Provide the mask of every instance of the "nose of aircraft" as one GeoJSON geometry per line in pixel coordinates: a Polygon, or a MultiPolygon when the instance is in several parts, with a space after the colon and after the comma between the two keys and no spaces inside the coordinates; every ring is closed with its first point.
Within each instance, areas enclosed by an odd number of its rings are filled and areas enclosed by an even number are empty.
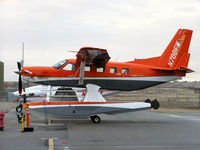
{"type": "Polygon", "coordinates": [[[23,67],[22,70],[22,76],[28,76],[33,77],[37,76],[46,77],[50,76],[50,73],[52,69],[51,67],[23,67]]]}

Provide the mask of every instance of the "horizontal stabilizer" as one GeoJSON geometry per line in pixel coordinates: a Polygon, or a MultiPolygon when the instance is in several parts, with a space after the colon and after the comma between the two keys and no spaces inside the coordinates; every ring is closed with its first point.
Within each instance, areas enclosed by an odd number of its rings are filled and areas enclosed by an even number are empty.
{"type": "Polygon", "coordinates": [[[177,70],[187,72],[185,73],[189,73],[194,72],[194,71],[186,67],[172,68],[160,67],[154,66],[150,68],[154,70],[165,71],[173,71],[177,70]]]}

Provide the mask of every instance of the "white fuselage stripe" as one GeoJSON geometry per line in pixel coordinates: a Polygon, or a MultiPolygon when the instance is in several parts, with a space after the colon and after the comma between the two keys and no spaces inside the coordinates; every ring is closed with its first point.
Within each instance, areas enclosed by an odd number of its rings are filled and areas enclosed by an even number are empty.
{"type": "MultiPolygon", "coordinates": [[[[175,76],[149,76],[147,77],[84,77],[84,80],[125,80],[142,81],[149,81],[164,82],[180,79],[183,77],[175,76]]],[[[52,80],[50,81],[57,80],[79,80],[79,77],[34,77],[31,79],[29,78],[29,80],[36,81],[43,81],[52,80]]],[[[25,80],[28,79],[28,77],[23,76],[23,77],[25,80]]]]}

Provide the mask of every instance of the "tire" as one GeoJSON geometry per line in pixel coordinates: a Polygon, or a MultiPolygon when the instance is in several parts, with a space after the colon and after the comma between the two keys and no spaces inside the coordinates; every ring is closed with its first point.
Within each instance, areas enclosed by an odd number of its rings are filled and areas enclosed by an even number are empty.
{"type": "Polygon", "coordinates": [[[99,116],[95,115],[94,116],[90,116],[90,120],[91,119],[93,123],[100,123],[101,122],[101,118],[99,116]]]}
{"type": "Polygon", "coordinates": [[[160,104],[157,99],[153,100],[151,103],[151,107],[154,109],[159,109],[160,105],[160,104]]]}
{"type": "Polygon", "coordinates": [[[16,107],[16,112],[21,113],[22,111],[22,105],[20,105],[16,107]]]}
{"type": "Polygon", "coordinates": [[[21,123],[22,123],[22,117],[18,117],[18,122],[21,123]]]}
{"type": "Polygon", "coordinates": [[[146,103],[151,103],[151,100],[150,99],[146,99],[145,102],[146,103]]]}

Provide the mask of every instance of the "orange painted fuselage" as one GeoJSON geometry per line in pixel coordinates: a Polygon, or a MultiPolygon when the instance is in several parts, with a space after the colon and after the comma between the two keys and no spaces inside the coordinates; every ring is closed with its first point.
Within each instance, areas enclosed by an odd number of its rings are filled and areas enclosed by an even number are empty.
{"type": "Polygon", "coordinates": [[[77,69],[71,71],[67,70],[63,70],[66,65],[70,63],[76,65],[76,59],[70,59],[59,68],[47,67],[24,67],[22,70],[22,76],[29,78],[29,81],[47,85],[58,86],[84,87],[89,83],[91,84],[95,84],[100,86],[104,89],[117,90],[137,90],[141,89],[155,85],[178,79],[185,75],[185,71],[165,70],[155,70],[151,68],[151,65],[147,65],[139,64],[131,62],[130,63],[108,62],[104,68],[100,68],[100,72],[97,67],[91,65],[90,70],[85,70],[84,81],[84,85],[78,85],[80,71],[78,66],[74,67],[77,69]],[[27,70],[33,73],[32,78],[29,74],[24,71],[27,70]]]}
{"type": "MultiPolygon", "coordinates": [[[[173,70],[167,70],[161,71],[152,69],[151,66],[152,65],[148,65],[138,64],[133,62],[129,63],[113,62],[108,62],[102,72],[97,70],[98,68],[94,66],[92,66],[90,67],[90,71],[85,70],[85,77],[138,77],[157,76],[173,76],[180,74],[180,76],[184,76],[183,75],[181,72],[177,72],[173,70]],[[128,69],[128,72],[122,72],[122,69],[128,69]],[[115,72],[111,72],[111,69],[116,67],[115,72]]],[[[59,69],[51,67],[24,67],[22,68],[22,72],[23,76],[27,76],[31,75],[27,73],[23,70],[28,70],[34,73],[33,77],[34,76],[41,77],[79,77],[80,71],[79,69],[73,70],[63,70],[63,68],[69,63],[73,63],[75,66],[76,62],[76,59],[68,59],[68,61],[64,64],[59,69]]],[[[81,67],[79,66],[75,67],[77,68],[81,67]]]]}

